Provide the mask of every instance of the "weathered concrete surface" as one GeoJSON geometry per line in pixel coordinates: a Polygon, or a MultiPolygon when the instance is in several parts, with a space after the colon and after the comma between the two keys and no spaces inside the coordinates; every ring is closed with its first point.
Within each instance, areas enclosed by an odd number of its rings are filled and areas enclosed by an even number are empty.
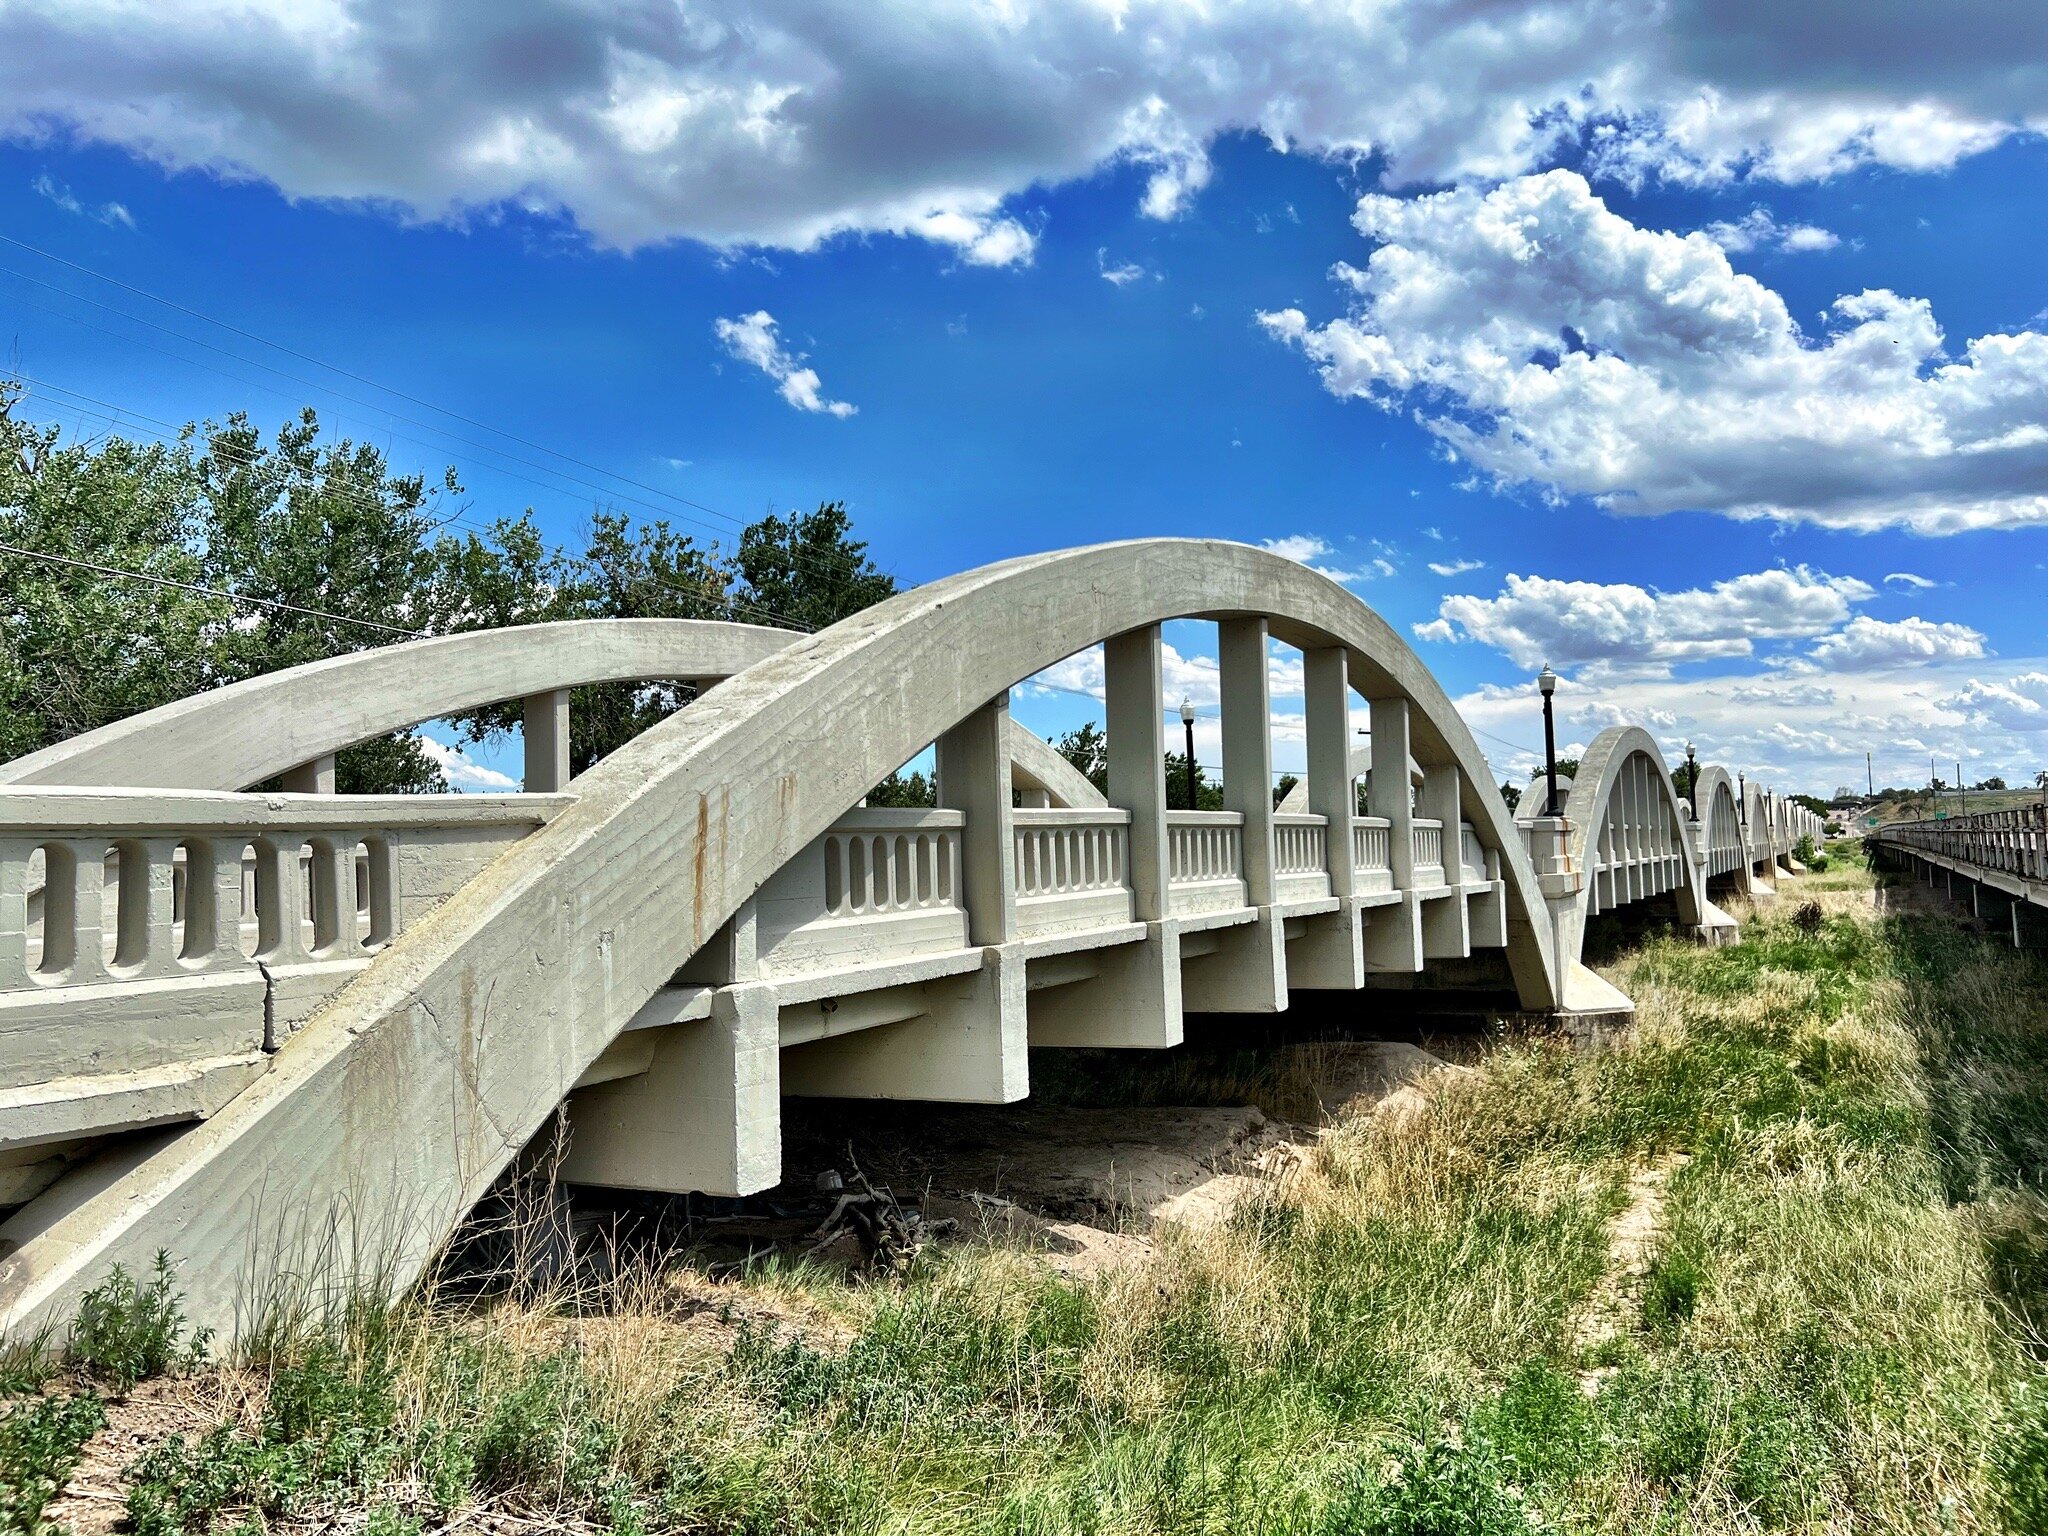
{"type": "MultiPolygon", "coordinates": [[[[1499,941],[1525,1008],[1627,1006],[1559,941],[1557,910],[1585,900],[1562,851],[1540,875],[1524,844],[1551,834],[1509,819],[1473,740],[1420,659],[1351,593],[1299,566],[1239,545],[1144,541],[1020,559],[930,584],[811,637],[717,625],[720,642],[764,651],[748,668],[580,777],[551,816],[408,929],[271,1057],[271,1069],[200,1126],[74,1174],[0,1228],[0,1327],[62,1323],[77,1293],[117,1261],[140,1271],[160,1247],[181,1255],[193,1318],[232,1331],[267,1299],[249,1277],[410,1279],[442,1236],[567,1098],[584,1141],[571,1176],[644,1188],[756,1189],[775,1175],[773,1117],[781,1092],[1002,1102],[1023,1093],[1025,1042],[1163,1047],[1178,1039],[1184,983],[1208,1006],[1257,1011],[1285,1006],[1290,937],[1331,986],[1499,941]],[[1225,743],[1236,781],[1260,783],[1264,637],[1301,647],[1309,680],[1309,803],[1325,823],[1327,896],[1285,915],[1273,899],[1272,814],[1262,797],[1206,819],[1167,817],[1160,764],[1159,623],[1192,615],[1223,624],[1239,727],[1225,743]],[[1078,806],[1102,799],[1045,744],[1016,730],[1002,701],[1013,684],[1098,641],[1108,654],[1111,806],[1073,817],[1011,812],[1009,781],[1078,806]],[[1046,895],[1022,938],[1012,837],[1080,835],[1120,841],[1118,886],[1046,895]],[[1352,824],[1350,690],[1369,700],[1377,741],[1423,774],[1422,822],[1405,775],[1373,784],[1373,818],[1352,824]],[[943,810],[910,815],[848,810],[882,775],[937,741],[943,810]],[[1077,934],[1045,901],[1090,914],[1077,934]],[[931,890],[933,846],[943,847],[941,888],[931,890]]],[[[575,668],[504,675],[478,668],[409,710],[557,693],[575,668]]],[[[398,708],[291,738],[297,762],[398,708]]],[[[1606,774],[1594,763],[1575,787],[1603,817],[1615,784],[1662,784],[1606,774]]],[[[711,675],[667,650],[668,665],[603,661],[641,675],[711,675]]],[[[560,771],[559,720],[553,716],[539,754],[560,771]]],[[[1632,829],[1669,807],[1629,802],[1632,829]]],[[[140,729],[98,751],[135,750],[140,729]]]]}
{"type": "MultiPolygon", "coordinates": [[[[324,761],[332,790],[332,754],[343,748],[427,721],[514,699],[526,701],[529,727],[543,727],[546,738],[529,744],[528,761],[549,765],[527,788],[550,793],[566,786],[568,774],[566,690],[599,683],[681,679],[711,684],[734,675],[799,638],[795,630],[712,621],[630,619],[567,621],[465,633],[381,647],[293,667],[177,701],[0,764],[0,784],[235,790],[324,761]]],[[[1020,783],[1047,793],[1054,805],[1085,806],[1104,803],[1091,784],[1045,742],[1018,727],[1010,735],[1020,783]]]]}
{"type": "MultiPolygon", "coordinates": [[[[119,1261],[140,1272],[162,1246],[189,1257],[189,1300],[195,1320],[234,1327],[244,1273],[302,1273],[333,1251],[402,1282],[532,1135],[639,1007],[780,867],[885,774],[1014,683],[1103,638],[1185,615],[1265,614],[1276,637],[1309,650],[1343,646],[1353,683],[1370,697],[1409,699],[1415,756],[1461,768],[1464,814],[1501,853],[1511,917],[1540,907],[1533,874],[1469,733],[1428,670],[1393,630],[1341,587],[1294,564],[1240,545],[1153,540],[1019,559],[931,584],[779,650],[582,776],[578,801],[419,923],[283,1047],[271,1071],[218,1114],[63,1213],[42,1212],[10,1233],[21,1245],[0,1264],[0,1322],[13,1329],[62,1319],[78,1291],[119,1261]]],[[[1529,1007],[1551,1006],[1559,995],[1553,960],[1543,945],[1516,942],[1507,955],[1529,1007]]],[[[507,692],[535,692],[531,676],[507,692]]]]}

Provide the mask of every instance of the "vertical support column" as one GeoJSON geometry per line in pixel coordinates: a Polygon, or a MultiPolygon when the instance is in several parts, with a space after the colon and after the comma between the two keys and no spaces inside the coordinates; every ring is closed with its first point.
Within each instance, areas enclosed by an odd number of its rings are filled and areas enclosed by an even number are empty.
{"type": "Polygon", "coordinates": [[[1356,859],[1353,823],[1356,812],[1356,792],[1352,769],[1348,653],[1339,646],[1304,651],[1304,718],[1307,752],[1307,809],[1326,820],[1325,849],[1331,893],[1341,902],[1338,912],[1305,918],[1298,936],[1286,946],[1286,981],[1290,987],[1317,990],[1356,990],[1364,985],[1365,971],[1361,934],[1364,917],[1356,892],[1356,859]]]}
{"type": "Polygon", "coordinates": [[[1366,970],[1381,972],[1420,972],[1424,957],[1421,908],[1415,889],[1414,816],[1408,767],[1412,752],[1409,707],[1405,697],[1369,699],[1374,769],[1369,783],[1368,813],[1389,822],[1389,860],[1398,903],[1373,911],[1364,938],[1366,970]]]}
{"type": "MultiPolygon", "coordinates": [[[[711,1001],[710,1017],[655,1029],[649,1066],[643,1073],[576,1092],[567,1100],[572,1132],[561,1175],[568,1182],[669,1192],[741,1196],[773,1186],[781,1176],[779,1015],[772,986],[749,984],[723,989],[711,1001]]],[[[642,1014],[656,1019],[669,997],[659,992],[642,1014]]]]}
{"type": "Polygon", "coordinates": [[[336,793],[336,759],[334,754],[326,754],[288,770],[281,776],[285,792],[331,795],[336,793]]]}
{"type": "Polygon", "coordinates": [[[1415,883],[1413,843],[1413,803],[1407,764],[1412,754],[1408,704],[1405,698],[1369,700],[1374,767],[1370,782],[1369,815],[1386,819],[1390,825],[1390,862],[1396,889],[1412,890],[1415,883]]]}
{"type": "MultiPolygon", "coordinates": [[[[1355,855],[1352,825],[1356,810],[1356,791],[1351,765],[1351,737],[1347,651],[1339,646],[1304,651],[1304,722],[1306,734],[1308,803],[1310,812],[1327,818],[1326,847],[1332,894],[1348,898],[1355,894],[1355,855]]],[[[1380,743],[1374,736],[1375,763],[1380,743]]],[[[1405,784],[1405,759],[1400,773],[1405,784]]]]}
{"type": "Polygon", "coordinates": [[[1147,926],[1143,941],[1102,950],[1094,977],[1029,993],[1028,1006],[1029,1043],[1038,1046],[1163,1049],[1178,1045],[1183,1038],[1182,975],[1178,925],[1166,920],[1168,883],[1160,633],[1155,625],[1114,637],[1105,643],[1105,711],[1108,739],[1107,803],[1130,813],[1126,864],[1135,918],[1147,926]]]}
{"type": "Polygon", "coordinates": [[[523,701],[524,764],[523,787],[528,793],[553,793],[562,790],[570,778],[570,692],[564,688],[527,696],[523,701]]]}
{"type": "MultiPolygon", "coordinates": [[[[1222,762],[1225,809],[1243,814],[1243,873],[1251,906],[1267,906],[1274,901],[1274,866],[1270,710],[1266,619],[1253,617],[1218,622],[1222,721],[1222,762]]],[[[1334,823],[1329,830],[1329,841],[1335,841],[1341,831],[1334,823]]]]}
{"type": "Polygon", "coordinates": [[[1445,879],[1451,894],[1421,903],[1423,953],[1426,958],[1463,958],[1471,954],[1465,895],[1462,889],[1461,774],[1456,765],[1434,765],[1424,768],[1421,796],[1423,817],[1440,821],[1445,879]]]}
{"type": "Polygon", "coordinates": [[[1152,625],[1105,641],[1105,708],[1108,742],[1108,804],[1131,812],[1128,842],[1130,880],[1135,918],[1154,922],[1166,917],[1168,890],[1168,849],[1163,768],[1164,742],[1160,629],[1152,625]]]}
{"type": "Polygon", "coordinates": [[[938,805],[963,812],[961,893],[968,918],[969,942],[980,945],[1005,943],[1015,937],[1014,848],[1010,757],[1007,747],[1009,713],[1006,693],[980,709],[938,739],[935,746],[938,805]]]}
{"type": "Polygon", "coordinates": [[[1206,954],[1191,956],[1183,949],[1182,974],[1185,995],[1199,999],[1204,1010],[1222,1013],[1275,1013],[1287,1007],[1287,965],[1285,925],[1273,905],[1275,894],[1267,625],[1261,616],[1219,621],[1219,655],[1222,708],[1224,797],[1227,810],[1242,813],[1242,870],[1249,904],[1257,910],[1255,922],[1214,932],[1209,938],[1215,947],[1206,954]]]}

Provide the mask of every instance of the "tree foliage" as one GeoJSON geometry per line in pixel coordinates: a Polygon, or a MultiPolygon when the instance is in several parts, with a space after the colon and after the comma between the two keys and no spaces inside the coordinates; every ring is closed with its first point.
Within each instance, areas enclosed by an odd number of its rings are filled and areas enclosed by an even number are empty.
{"type": "MultiPolygon", "coordinates": [[[[1049,742],[1074,768],[1106,795],[1108,786],[1107,736],[1092,720],[1049,742]]],[[[1188,806],[1188,760],[1186,752],[1166,752],[1161,760],[1168,809],[1222,810],[1225,806],[1221,782],[1208,778],[1197,760],[1195,771],[1195,788],[1198,806],[1188,806]]]]}
{"type": "MultiPolygon", "coordinates": [[[[326,437],[309,409],[266,440],[244,415],[188,428],[174,442],[72,441],[15,413],[19,392],[0,385],[0,542],[27,553],[0,553],[0,761],[188,695],[301,663],[418,636],[573,618],[733,619],[815,630],[892,595],[895,580],[874,566],[840,502],[785,517],[772,514],[746,528],[730,551],[677,532],[663,520],[636,523],[608,508],[594,511],[576,550],[550,545],[528,511],[477,532],[449,528],[466,507],[453,470],[436,479],[395,473],[377,446],[326,437]]],[[[691,682],[681,679],[580,688],[572,699],[571,769],[579,772],[689,700],[691,682]]],[[[336,767],[342,793],[443,790],[442,771],[410,731],[345,749],[336,767]]],[[[502,701],[457,722],[470,741],[486,740],[518,723],[518,701],[502,701]]]]}

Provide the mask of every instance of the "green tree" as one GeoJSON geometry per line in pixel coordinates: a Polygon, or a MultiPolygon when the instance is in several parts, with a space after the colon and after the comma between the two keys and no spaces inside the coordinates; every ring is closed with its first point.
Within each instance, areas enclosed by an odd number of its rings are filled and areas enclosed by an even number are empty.
{"type": "Polygon", "coordinates": [[[732,563],[731,580],[726,596],[733,619],[811,630],[823,629],[896,594],[896,579],[878,569],[868,557],[866,543],[852,538],[844,502],[822,503],[815,512],[782,517],[771,514],[744,529],[732,563]]]}
{"type": "MultiPolygon", "coordinates": [[[[306,411],[267,445],[243,417],[187,430],[173,443],[135,443],[119,437],[64,444],[55,429],[20,420],[17,390],[0,387],[0,542],[44,558],[0,552],[8,600],[0,619],[0,754],[15,756],[180,697],[289,665],[448,627],[454,594],[445,581],[451,540],[433,536],[440,501],[461,491],[451,473],[431,488],[423,477],[394,476],[374,446],[321,441],[316,417],[306,411]]],[[[440,770],[405,736],[350,749],[337,767],[342,789],[442,788],[440,770]]]]}
{"type": "Polygon", "coordinates": [[[1188,753],[1166,752],[1163,762],[1167,808],[1174,810],[1224,810],[1223,790],[1220,783],[1208,780],[1198,759],[1194,771],[1195,805],[1189,805],[1188,786],[1188,753]]]}
{"type": "Polygon", "coordinates": [[[19,391],[0,384],[0,544],[0,587],[7,595],[0,613],[0,758],[11,758],[220,682],[209,655],[212,642],[232,625],[233,605],[171,583],[203,582],[203,531],[197,478],[189,455],[177,446],[112,439],[98,445],[62,444],[57,429],[21,421],[12,411],[19,391]],[[154,578],[118,580],[78,563],[91,562],[154,578]]]}
{"type": "Polygon", "coordinates": [[[922,771],[914,770],[906,774],[899,769],[881,781],[865,796],[869,807],[933,808],[937,803],[935,779],[927,777],[922,771]]]}
{"type": "Polygon", "coordinates": [[[1049,738],[1050,744],[1084,777],[1100,792],[1106,794],[1108,785],[1107,746],[1106,734],[1091,720],[1055,739],[1049,738]]]}
{"type": "MultiPolygon", "coordinates": [[[[14,410],[20,391],[0,385],[0,617],[0,761],[184,696],[304,662],[427,634],[580,618],[728,618],[820,629],[894,593],[894,579],[874,567],[840,503],[749,525],[730,554],[655,521],[638,524],[611,510],[596,511],[576,552],[552,547],[537,530],[531,511],[479,533],[448,531],[463,491],[452,469],[436,479],[396,474],[375,446],[323,438],[317,417],[306,410],[267,442],[243,415],[188,429],[173,443],[63,442],[57,430],[23,421],[14,410]]],[[[578,689],[572,701],[571,767],[579,772],[690,700],[689,680],[661,680],[578,689]]],[[[337,788],[346,793],[444,790],[439,768],[409,731],[346,749],[337,762],[337,788]]],[[[471,741],[487,740],[518,723],[516,701],[483,707],[457,724],[471,741]]]]}

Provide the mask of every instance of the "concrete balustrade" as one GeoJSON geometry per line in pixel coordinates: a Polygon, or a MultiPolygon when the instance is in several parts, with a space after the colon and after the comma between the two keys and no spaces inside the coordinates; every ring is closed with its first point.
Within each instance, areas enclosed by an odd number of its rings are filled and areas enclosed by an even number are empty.
{"type": "Polygon", "coordinates": [[[561,797],[334,797],[119,790],[46,789],[0,792],[0,1204],[25,1199],[60,1174],[65,1160],[41,1151],[97,1136],[204,1117],[261,1074],[269,1057],[303,1020],[435,904],[470,881],[487,862],[570,803],[561,797]]]}
{"type": "Polygon", "coordinates": [[[1237,813],[1177,811],[1167,813],[1168,848],[1168,913],[1179,916],[1243,907],[1248,904],[1243,861],[1243,817],[1237,813]]]}
{"type": "Polygon", "coordinates": [[[1909,875],[1968,907],[1991,931],[2006,936],[2016,948],[2048,950],[2048,805],[2032,805],[2019,808],[1892,824],[1871,830],[1864,841],[1880,868],[1909,875]]]}
{"type": "Polygon", "coordinates": [[[1412,824],[1414,886],[1419,889],[1446,884],[1443,825],[1441,821],[1416,819],[1412,824]]]}
{"type": "Polygon", "coordinates": [[[1156,541],[1020,559],[924,586],[806,641],[741,626],[576,627],[416,643],[238,685],[0,769],[0,1205],[20,1206],[0,1229],[0,1326],[55,1322],[108,1264],[178,1253],[196,1319],[228,1326],[247,1265],[302,1266],[267,1211],[323,1222],[339,1207],[405,1213],[375,1253],[326,1260],[403,1281],[492,1178],[566,1105],[571,1183],[744,1195],[779,1177],[780,1100],[794,1094],[1004,1103],[1028,1091],[1028,1047],[1163,1048],[1180,1041],[1183,1012],[1273,1014],[1297,991],[1391,988],[1478,977],[1536,1011],[1620,1011],[1629,1004],[1578,963],[1588,913],[1675,896],[1680,921],[1713,929],[1703,883],[1717,859],[1775,868],[1803,825],[1786,801],[1720,788],[1704,834],[1691,827],[1648,736],[1606,733],[1587,754],[1564,815],[1515,822],[1450,701],[1397,634],[1334,582],[1257,550],[1205,542],[1156,541]],[[525,702],[528,780],[560,795],[388,798],[21,788],[63,778],[290,774],[370,735],[495,699],[525,702]],[[1167,811],[1160,624],[1206,614],[1218,625],[1224,811],[1167,811]],[[1008,718],[1009,688],[1094,643],[1103,645],[1109,755],[1106,796],[1008,718]],[[572,782],[568,777],[569,689],[630,676],[728,680],[572,782]],[[1307,763],[1300,799],[1273,807],[1268,649],[1277,640],[1302,652],[1307,763]],[[928,744],[935,749],[938,809],[862,808],[866,789],[928,744]],[[1359,700],[1379,762],[1359,815],[1359,700]],[[90,1178],[65,1171],[85,1152],[110,1148],[90,1178]],[[106,1138],[200,1121],[157,1140],[106,1138]],[[209,769],[209,737],[239,742],[209,769]]]}
{"type": "Polygon", "coordinates": [[[1486,851],[1475,828],[1469,822],[1459,824],[1459,854],[1461,881],[1467,884],[1481,883],[1491,879],[1489,862],[1486,851]]]}
{"type": "Polygon", "coordinates": [[[1273,816],[1276,898],[1282,902],[1318,900],[1333,894],[1328,865],[1328,823],[1321,817],[1303,814],[1273,816]]]}
{"type": "Polygon", "coordinates": [[[1391,824],[1386,818],[1354,816],[1352,820],[1353,836],[1353,879],[1351,890],[1353,894],[1375,894],[1395,891],[1391,846],[1391,824]]]}
{"type": "Polygon", "coordinates": [[[1014,830],[1018,932],[1024,937],[1125,925],[1132,921],[1133,905],[1127,870],[1128,811],[1020,809],[1014,813],[1014,830]]]}

